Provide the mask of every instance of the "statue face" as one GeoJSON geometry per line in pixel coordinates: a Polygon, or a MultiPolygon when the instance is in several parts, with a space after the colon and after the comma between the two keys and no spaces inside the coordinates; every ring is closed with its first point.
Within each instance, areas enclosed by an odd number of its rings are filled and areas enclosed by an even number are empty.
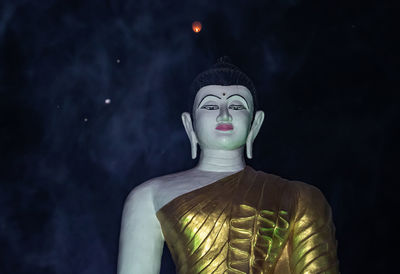
{"type": "Polygon", "coordinates": [[[236,149],[244,145],[251,126],[252,118],[254,109],[253,100],[251,93],[245,86],[237,85],[226,86],[214,85],[209,85],[201,88],[197,93],[194,101],[193,110],[194,129],[196,133],[199,143],[202,149],[218,149],[231,150],[236,149]]]}

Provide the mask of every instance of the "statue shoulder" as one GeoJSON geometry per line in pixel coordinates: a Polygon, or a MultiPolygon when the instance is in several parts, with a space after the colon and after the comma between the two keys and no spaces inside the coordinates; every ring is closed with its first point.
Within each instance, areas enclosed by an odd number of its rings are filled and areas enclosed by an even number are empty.
{"type": "Polygon", "coordinates": [[[189,172],[187,171],[180,172],[164,175],[157,177],[152,178],[140,184],[131,190],[126,199],[126,203],[145,203],[151,201],[153,206],[157,202],[160,190],[172,189],[176,183],[184,179],[182,178],[187,178],[189,172]]]}
{"type": "Polygon", "coordinates": [[[324,195],[320,189],[313,185],[309,184],[299,181],[290,181],[291,188],[295,198],[296,205],[298,215],[300,216],[303,214],[310,216],[319,216],[323,219],[331,216],[331,208],[327,200],[324,195]]]}
{"type": "Polygon", "coordinates": [[[297,180],[288,179],[274,174],[266,173],[258,170],[258,174],[264,177],[264,181],[266,181],[271,185],[272,185],[277,189],[281,189],[285,196],[290,199],[294,199],[294,201],[299,202],[310,204],[318,205],[323,205],[327,203],[325,197],[318,187],[313,185],[297,180]]]}
{"type": "Polygon", "coordinates": [[[153,199],[155,191],[159,182],[159,178],[154,178],[146,181],[138,185],[131,190],[127,196],[125,200],[124,207],[127,208],[141,208],[141,210],[154,211],[153,206],[153,199]]]}
{"type": "Polygon", "coordinates": [[[324,197],[321,191],[316,186],[297,180],[288,179],[275,174],[268,173],[260,171],[257,172],[264,176],[264,180],[269,182],[283,189],[288,192],[290,192],[294,195],[298,197],[304,197],[302,198],[311,197],[321,199],[325,198],[324,197]]]}
{"type": "Polygon", "coordinates": [[[130,192],[127,198],[128,199],[132,198],[130,197],[143,196],[141,195],[146,196],[151,195],[156,184],[158,183],[157,178],[153,178],[155,179],[150,179],[134,187],[130,192]]]}
{"type": "Polygon", "coordinates": [[[324,196],[320,189],[313,185],[305,183],[305,182],[294,180],[290,180],[289,182],[291,186],[299,198],[308,199],[314,199],[323,200],[324,196]]]}

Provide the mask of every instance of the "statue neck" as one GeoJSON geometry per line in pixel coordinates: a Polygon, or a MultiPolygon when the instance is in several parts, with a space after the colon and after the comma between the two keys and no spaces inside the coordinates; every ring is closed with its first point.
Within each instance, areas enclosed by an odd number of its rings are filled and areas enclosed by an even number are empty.
{"type": "Polygon", "coordinates": [[[246,165],[243,152],[245,147],[241,147],[235,150],[226,150],[206,149],[202,149],[200,154],[200,158],[196,168],[203,171],[218,172],[237,172],[245,168],[246,165]]]}

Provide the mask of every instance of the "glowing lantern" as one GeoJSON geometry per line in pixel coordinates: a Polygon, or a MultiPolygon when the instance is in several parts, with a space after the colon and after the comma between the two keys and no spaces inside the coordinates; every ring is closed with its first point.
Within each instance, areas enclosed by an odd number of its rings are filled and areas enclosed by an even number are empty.
{"type": "Polygon", "coordinates": [[[195,33],[199,33],[201,31],[202,27],[202,26],[201,22],[197,21],[194,21],[192,24],[192,28],[195,33]]]}

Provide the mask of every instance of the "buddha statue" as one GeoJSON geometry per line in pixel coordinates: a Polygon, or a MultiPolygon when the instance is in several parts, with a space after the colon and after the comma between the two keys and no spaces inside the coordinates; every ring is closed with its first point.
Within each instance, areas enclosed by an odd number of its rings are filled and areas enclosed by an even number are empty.
{"type": "Polygon", "coordinates": [[[184,111],[182,121],[190,142],[192,159],[196,158],[199,144],[200,152],[198,164],[192,169],[151,179],[134,188],[126,199],[122,216],[118,262],[118,274],[159,274],[164,241],[168,246],[175,264],[177,273],[321,273],[339,273],[336,251],[335,229],[332,220],[330,207],[323,195],[317,188],[299,181],[285,179],[279,176],[255,170],[245,163],[244,153],[251,159],[253,143],[264,120],[264,112],[256,109],[257,105],[254,86],[250,78],[226,57],[222,57],[209,69],[199,74],[193,82],[194,100],[192,114],[184,111]]]}

